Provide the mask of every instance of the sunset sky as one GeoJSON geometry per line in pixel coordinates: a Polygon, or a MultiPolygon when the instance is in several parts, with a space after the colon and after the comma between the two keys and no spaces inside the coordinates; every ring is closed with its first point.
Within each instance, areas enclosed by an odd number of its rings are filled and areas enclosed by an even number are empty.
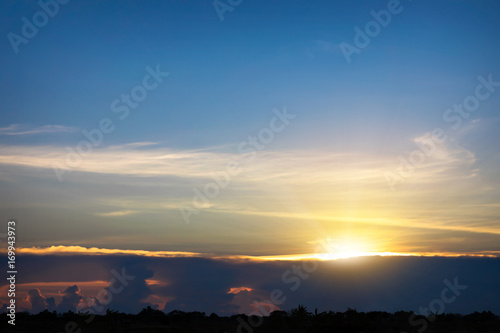
{"type": "MultiPolygon", "coordinates": [[[[16,219],[21,288],[26,295],[33,289],[42,294],[18,299],[32,312],[50,307],[47,297],[54,297],[59,310],[72,309],[60,302],[74,294],[93,295],[108,284],[111,269],[125,267],[138,276],[137,294],[116,296],[117,308],[133,299],[136,307],[122,309],[131,312],[151,303],[163,310],[178,308],[226,313],[251,310],[250,302],[268,297],[271,286],[282,284],[281,275],[293,262],[313,258],[323,260],[375,255],[391,256],[361,263],[348,274],[372,272],[389,291],[387,279],[374,273],[378,268],[408,265],[410,275],[425,266],[430,270],[420,285],[432,295],[439,295],[444,277],[450,280],[474,266],[492,278],[481,282],[469,275],[478,295],[498,281],[500,249],[500,4],[496,1],[405,1],[393,8],[385,1],[244,1],[221,14],[210,1],[89,2],[76,0],[57,5],[58,11],[29,38],[23,37],[23,16],[31,23],[35,14],[43,9],[36,2],[4,1],[0,4],[1,29],[0,77],[0,220],[16,219]],[[184,284],[191,277],[202,291],[212,284],[194,279],[204,272],[213,278],[222,298],[216,307],[197,299],[184,284]],[[384,11],[388,13],[393,12],[376,33],[364,29],[384,11]],[[346,56],[346,43],[359,50],[346,56]],[[366,46],[360,44],[359,30],[369,41],[366,46]],[[38,308],[32,304],[35,297],[42,300],[38,308]],[[440,256],[420,263],[421,257],[440,256]],[[461,255],[475,258],[450,259],[461,255]]],[[[342,266],[338,262],[324,268],[315,279],[334,296],[340,292],[321,279],[342,266]]],[[[373,289],[353,301],[352,306],[378,309],[373,289]]],[[[414,308],[420,302],[408,300],[378,306],[382,309],[414,308]]],[[[483,310],[480,298],[467,304],[457,305],[457,311],[483,310]]],[[[485,308],[500,311],[500,302],[483,300],[485,308]]],[[[349,284],[344,275],[338,281],[349,284]]]]}

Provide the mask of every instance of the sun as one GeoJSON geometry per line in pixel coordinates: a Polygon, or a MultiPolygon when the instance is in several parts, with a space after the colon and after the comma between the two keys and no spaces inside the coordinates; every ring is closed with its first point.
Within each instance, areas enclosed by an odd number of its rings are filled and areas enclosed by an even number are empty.
{"type": "Polygon", "coordinates": [[[331,260],[365,256],[369,255],[374,253],[370,249],[368,243],[360,240],[356,240],[351,238],[347,238],[343,239],[332,239],[322,240],[318,242],[322,248],[318,257],[323,260],[331,260]]]}

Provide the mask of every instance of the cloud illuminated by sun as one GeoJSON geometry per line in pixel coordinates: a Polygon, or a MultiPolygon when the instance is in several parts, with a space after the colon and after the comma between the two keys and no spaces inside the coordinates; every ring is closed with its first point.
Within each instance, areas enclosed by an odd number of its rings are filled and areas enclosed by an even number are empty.
{"type": "Polygon", "coordinates": [[[231,294],[237,294],[243,291],[245,291],[249,292],[253,290],[252,288],[244,287],[237,287],[233,288],[229,288],[231,289],[226,293],[231,294]]]}

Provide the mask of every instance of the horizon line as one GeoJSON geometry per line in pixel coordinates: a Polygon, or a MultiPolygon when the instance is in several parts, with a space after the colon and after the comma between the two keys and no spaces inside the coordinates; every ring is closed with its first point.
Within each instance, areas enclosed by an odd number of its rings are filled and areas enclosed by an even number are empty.
{"type": "MultiPolygon", "coordinates": [[[[201,258],[219,260],[226,260],[275,261],[291,261],[310,260],[327,261],[363,257],[468,257],[477,257],[500,258],[500,251],[449,252],[401,252],[383,251],[379,252],[333,253],[314,253],[292,254],[264,255],[222,255],[214,253],[191,252],[185,251],[160,251],[125,249],[114,249],[78,246],[55,245],[48,247],[26,247],[17,249],[18,254],[37,255],[127,255],[148,257],[171,258],[201,258]]],[[[1,253],[6,251],[0,250],[1,253]]]]}

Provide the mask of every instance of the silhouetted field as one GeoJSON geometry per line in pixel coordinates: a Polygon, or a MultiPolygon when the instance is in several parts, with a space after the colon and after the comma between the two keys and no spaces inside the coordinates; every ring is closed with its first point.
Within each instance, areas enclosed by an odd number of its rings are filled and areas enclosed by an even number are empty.
{"type": "Polygon", "coordinates": [[[222,317],[215,314],[207,315],[201,312],[191,312],[173,311],[167,314],[149,307],[144,309],[137,315],[126,314],[108,310],[106,315],[79,314],[71,312],[60,314],[53,312],[45,311],[35,315],[24,312],[16,314],[16,323],[15,327],[7,323],[8,319],[7,314],[2,314],[2,332],[10,331],[15,332],[59,332],[70,333],[93,332],[106,332],[113,333],[130,332],[153,333],[158,332],[181,333],[195,332],[206,333],[233,333],[302,332],[343,332],[347,333],[362,332],[409,332],[427,333],[440,332],[481,332],[496,333],[500,332],[500,317],[490,312],[476,312],[468,315],[450,314],[440,314],[433,316],[423,316],[417,315],[412,312],[401,311],[390,313],[377,311],[363,313],[350,308],[344,312],[308,312],[306,308],[300,305],[295,309],[288,312],[282,311],[276,311],[265,317],[260,317],[241,315],[235,315],[228,317],[222,317]]]}

